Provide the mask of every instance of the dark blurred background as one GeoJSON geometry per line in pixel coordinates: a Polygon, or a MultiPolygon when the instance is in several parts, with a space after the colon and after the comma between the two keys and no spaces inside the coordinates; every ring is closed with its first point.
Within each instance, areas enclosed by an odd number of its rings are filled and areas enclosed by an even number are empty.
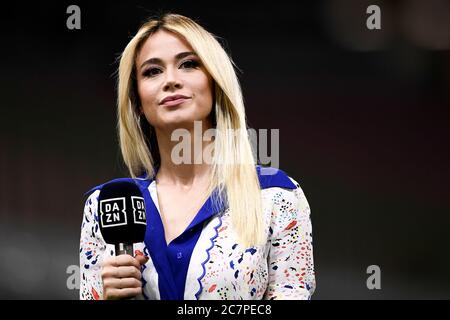
{"type": "Polygon", "coordinates": [[[118,148],[116,130],[116,60],[141,23],[152,14],[169,11],[189,16],[219,37],[239,68],[249,124],[253,128],[280,129],[280,167],[301,183],[312,210],[317,288],[313,299],[417,299],[450,298],[450,258],[448,254],[450,217],[449,193],[450,40],[450,0],[368,1],[331,0],[302,2],[226,1],[202,2],[198,1],[94,2],[14,2],[1,4],[0,152],[0,299],[78,299],[78,290],[73,289],[73,267],[78,265],[79,237],[85,191],[112,178],[127,176],[118,148]],[[366,8],[373,3],[381,8],[381,30],[368,30],[366,8]],[[81,8],[81,30],[68,30],[66,9],[73,3],[81,8]],[[378,265],[381,270],[381,290],[369,290],[366,285],[369,265],[378,265]]]}

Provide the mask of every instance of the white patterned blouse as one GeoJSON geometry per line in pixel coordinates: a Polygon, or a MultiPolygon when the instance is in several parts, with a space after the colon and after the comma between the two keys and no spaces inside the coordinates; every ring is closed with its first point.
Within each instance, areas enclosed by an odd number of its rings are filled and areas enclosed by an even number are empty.
{"type": "MultiPolygon", "coordinates": [[[[260,300],[265,299],[310,299],[315,289],[315,281],[312,240],[312,230],[309,205],[299,184],[280,170],[256,166],[261,188],[266,240],[265,245],[243,248],[237,244],[236,236],[232,227],[229,208],[225,205],[215,206],[211,196],[204,204],[188,227],[182,234],[167,245],[164,236],[164,230],[159,213],[156,190],[156,184],[154,180],[124,178],[115,180],[134,180],[140,186],[146,204],[147,220],[147,229],[144,242],[134,244],[135,254],[142,254],[148,256],[149,260],[142,268],[143,299],[187,300],[204,299],[260,300]]],[[[102,185],[90,189],[91,193],[85,203],[80,242],[80,299],[101,299],[102,295],[101,265],[104,259],[115,254],[113,245],[105,243],[98,226],[97,201],[102,185]]]]}

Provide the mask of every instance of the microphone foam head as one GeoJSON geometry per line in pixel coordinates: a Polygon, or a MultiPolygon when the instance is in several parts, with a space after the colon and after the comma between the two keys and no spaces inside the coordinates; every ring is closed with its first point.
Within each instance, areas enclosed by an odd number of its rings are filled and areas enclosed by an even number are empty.
{"type": "Polygon", "coordinates": [[[107,183],[102,188],[99,195],[98,204],[99,224],[102,235],[106,243],[112,244],[125,243],[130,244],[144,241],[146,226],[146,213],[144,199],[139,187],[133,180],[128,181],[119,181],[107,183]]]}

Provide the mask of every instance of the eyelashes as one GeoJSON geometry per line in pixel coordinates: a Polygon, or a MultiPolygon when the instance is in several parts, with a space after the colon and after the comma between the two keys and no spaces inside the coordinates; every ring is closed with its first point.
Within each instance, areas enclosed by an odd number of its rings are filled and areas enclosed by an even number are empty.
{"type": "Polygon", "coordinates": [[[200,66],[199,62],[195,60],[187,60],[183,62],[180,66],[186,66],[186,68],[196,68],[200,66]]]}
{"type": "Polygon", "coordinates": [[[160,71],[160,69],[156,68],[149,68],[145,70],[142,74],[144,77],[153,77],[159,73],[160,71]]]}
{"type": "MultiPolygon", "coordinates": [[[[198,61],[194,60],[187,60],[180,64],[180,68],[187,69],[195,69],[199,67],[200,65],[200,63],[198,61]]],[[[153,67],[151,67],[143,71],[142,75],[145,77],[154,77],[163,71],[159,68],[153,67]]]]}

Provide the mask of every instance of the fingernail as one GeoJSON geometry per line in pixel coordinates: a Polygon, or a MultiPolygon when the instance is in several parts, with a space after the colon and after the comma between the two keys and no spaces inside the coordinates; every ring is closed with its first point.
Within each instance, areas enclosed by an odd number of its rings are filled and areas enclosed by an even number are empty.
{"type": "Polygon", "coordinates": [[[144,256],[144,253],[143,252],[139,250],[135,250],[135,256],[139,256],[137,255],[141,256],[144,256]]]}

